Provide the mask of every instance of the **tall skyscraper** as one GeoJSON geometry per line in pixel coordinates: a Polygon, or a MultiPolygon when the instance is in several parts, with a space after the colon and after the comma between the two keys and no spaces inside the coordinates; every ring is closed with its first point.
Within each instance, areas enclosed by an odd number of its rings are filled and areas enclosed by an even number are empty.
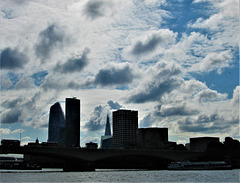
{"type": "Polygon", "coordinates": [[[109,116],[107,115],[106,125],[105,130],[105,135],[103,136],[101,136],[101,143],[100,148],[105,149],[112,149],[113,139],[113,137],[111,135],[111,129],[110,125],[109,116]]]}
{"type": "Polygon", "coordinates": [[[50,109],[49,120],[48,137],[48,142],[51,142],[60,143],[61,135],[60,130],[65,127],[65,121],[63,112],[59,103],[58,102],[53,105],[52,105],[50,109]]]}
{"type": "Polygon", "coordinates": [[[105,130],[105,136],[111,136],[111,131],[109,119],[109,117],[107,114],[107,118],[105,130]]]}
{"type": "Polygon", "coordinates": [[[79,147],[80,145],[80,100],[75,98],[66,98],[66,110],[65,108],[66,113],[66,117],[65,134],[65,143],[66,147],[79,147]]]}
{"type": "Polygon", "coordinates": [[[135,148],[137,144],[137,139],[138,119],[138,111],[126,110],[119,110],[113,112],[113,148],[116,149],[120,149],[135,148]]]}

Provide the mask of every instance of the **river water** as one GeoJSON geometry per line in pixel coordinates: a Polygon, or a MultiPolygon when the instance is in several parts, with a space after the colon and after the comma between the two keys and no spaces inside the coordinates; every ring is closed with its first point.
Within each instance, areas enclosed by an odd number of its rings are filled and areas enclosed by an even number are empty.
{"type": "Polygon", "coordinates": [[[240,169],[231,170],[199,171],[171,171],[165,170],[155,171],[133,170],[97,170],[94,172],[64,172],[59,169],[44,169],[40,171],[28,171],[20,170],[16,171],[2,170],[0,172],[0,182],[205,182],[236,182],[236,183],[240,182],[239,177],[240,169]]]}

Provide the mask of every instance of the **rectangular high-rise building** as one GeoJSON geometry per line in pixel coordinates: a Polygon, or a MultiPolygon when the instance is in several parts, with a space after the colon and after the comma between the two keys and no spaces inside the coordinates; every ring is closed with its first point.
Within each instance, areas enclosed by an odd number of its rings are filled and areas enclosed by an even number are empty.
{"type": "Polygon", "coordinates": [[[122,149],[135,148],[137,144],[137,139],[138,119],[138,111],[126,110],[119,110],[113,112],[113,148],[116,149],[122,149]]]}
{"type": "Polygon", "coordinates": [[[66,98],[66,105],[65,109],[66,115],[65,134],[65,146],[68,147],[79,147],[80,145],[80,100],[75,98],[66,98]]]}

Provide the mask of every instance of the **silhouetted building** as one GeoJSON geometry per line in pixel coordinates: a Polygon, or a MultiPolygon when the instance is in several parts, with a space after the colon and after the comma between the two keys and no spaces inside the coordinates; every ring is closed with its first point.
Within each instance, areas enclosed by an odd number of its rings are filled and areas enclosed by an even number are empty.
{"type": "Polygon", "coordinates": [[[195,138],[190,138],[190,150],[197,151],[201,151],[203,152],[207,150],[207,148],[208,144],[213,142],[218,143],[219,143],[219,138],[217,137],[199,137],[195,138]]]}
{"type": "Polygon", "coordinates": [[[188,150],[190,150],[190,143],[186,143],[185,146],[187,149],[188,150]]]}
{"type": "Polygon", "coordinates": [[[80,100],[75,98],[66,98],[66,110],[65,108],[66,113],[66,117],[65,134],[65,143],[66,147],[79,147],[80,145],[80,100]]]}
{"type": "Polygon", "coordinates": [[[101,139],[101,149],[113,149],[113,137],[111,136],[102,136],[101,139]]]}
{"type": "Polygon", "coordinates": [[[97,149],[98,145],[97,143],[90,142],[85,144],[87,149],[97,149]]]}
{"type": "Polygon", "coordinates": [[[111,131],[109,119],[109,117],[107,114],[107,118],[105,130],[105,136],[111,136],[111,131]]]}
{"type": "Polygon", "coordinates": [[[139,128],[137,133],[138,141],[138,145],[140,148],[155,149],[165,149],[168,145],[168,128],[139,128]]]}
{"type": "Polygon", "coordinates": [[[113,148],[116,149],[120,149],[135,148],[137,144],[137,139],[138,119],[138,111],[126,110],[119,110],[113,112],[113,148]]]}
{"type": "Polygon", "coordinates": [[[20,145],[20,140],[5,139],[2,139],[1,142],[1,146],[6,147],[19,147],[20,145]]]}
{"type": "Polygon", "coordinates": [[[64,146],[65,146],[65,135],[66,137],[65,132],[65,127],[61,127],[63,128],[60,128],[60,134],[59,145],[64,146]]]}
{"type": "Polygon", "coordinates": [[[111,135],[111,130],[110,123],[108,115],[107,114],[107,118],[105,130],[105,135],[101,137],[101,143],[100,148],[103,149],[112,149],[113,147],[113,137],[111,135]]]}
{"type": "Polygon", "coordinates": [[[58,102],[53,105],[52,105],[50,109],[49,120],[48,137],[48,142],[51,142],[60,143],[60,139],[63,138],[63,133],[61,138],[60,129],[65,127],[65,121],[63,112],[59,103],[58,102]]]}

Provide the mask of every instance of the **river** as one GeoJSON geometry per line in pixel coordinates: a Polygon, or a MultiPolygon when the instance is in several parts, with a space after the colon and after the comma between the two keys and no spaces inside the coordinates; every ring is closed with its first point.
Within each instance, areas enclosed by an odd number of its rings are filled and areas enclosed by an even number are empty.
{"type": "Polygon", "coordinates": [[[133,170],[97,170],[93,172],[64,172],[59,169],[45,169],[37,171],[16,170],[18,171],[0,170],[0,182],[205,182],[240,182],[239,177],[240,169],[228,170],[202,171],[171,171],[165,170],[155,171],[133,170]]]}

